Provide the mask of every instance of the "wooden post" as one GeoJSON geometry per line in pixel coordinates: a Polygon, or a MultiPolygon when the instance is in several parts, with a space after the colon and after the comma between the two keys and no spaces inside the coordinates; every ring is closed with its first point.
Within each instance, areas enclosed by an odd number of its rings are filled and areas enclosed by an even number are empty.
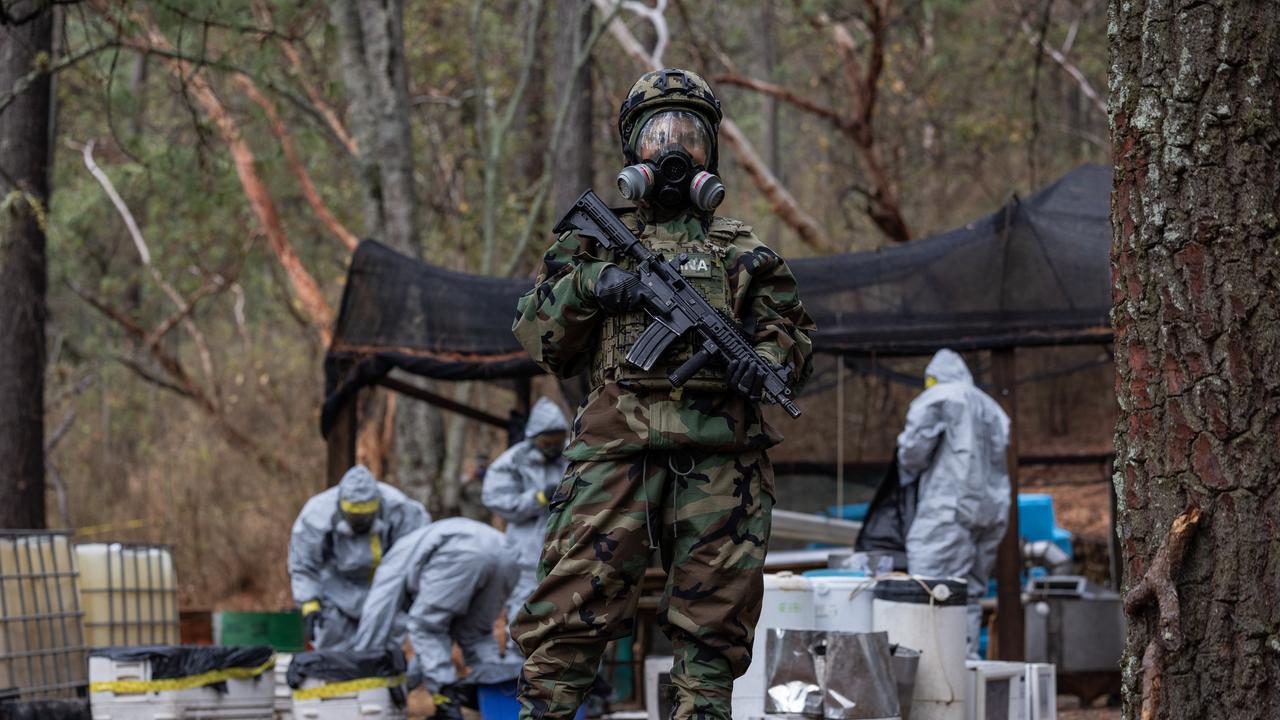
{"type": "Polygon", "coordinates": [[[355,392],[339,410],[327,437],[327,454],[326,487],[336,485],[346,471],[356,463],[356,442],[358,431],[359,392],[355,392]]]}
{"type": "Polygon", "coordinates": [[[999,547],[996,567],[997,589],[997,639],[996,658],[1007,661],[1021,661],[1024,657],[1024,617],[1021,597],[1020,576],[1022,565],[1018,519],[1018,428],[1016,394],[1016,356],[1014,348],[1001,348],[992,351],[993,394],[1011,420],[1007,464],[1011,498],[1007,531],[999,547]]]}

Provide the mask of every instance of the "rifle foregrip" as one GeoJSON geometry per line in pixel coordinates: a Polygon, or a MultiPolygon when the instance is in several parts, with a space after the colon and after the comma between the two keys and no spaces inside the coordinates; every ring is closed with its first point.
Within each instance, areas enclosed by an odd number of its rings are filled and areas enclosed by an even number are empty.
{"type": "Polygon", "coordinates": [[[713,357],[713,352],[709,351],[704,347],[695,353],[686,361],[675,370],[668,378],[674,387],[680,387],[686,383],[693,375],[710,361],[713,357]]]}

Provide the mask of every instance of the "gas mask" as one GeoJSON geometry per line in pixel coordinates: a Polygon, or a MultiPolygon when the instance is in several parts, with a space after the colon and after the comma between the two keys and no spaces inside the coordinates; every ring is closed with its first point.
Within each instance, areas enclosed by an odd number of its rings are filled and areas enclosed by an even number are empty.
{"type": "Polygon", "coordinates": [[[705,212],[713,211],[724,200],[725,188],[720,178],[706,169],[706,162],[710,152],[710,137],[701,118],[689,111],[676,110],[660,112],[649,118],[638,132],[634,152],[641,162],[625,167],[617,177],[618,190],[625,199],[635,202],[646,201],[668,211],[677,211],[690,206],[705,212]]]}

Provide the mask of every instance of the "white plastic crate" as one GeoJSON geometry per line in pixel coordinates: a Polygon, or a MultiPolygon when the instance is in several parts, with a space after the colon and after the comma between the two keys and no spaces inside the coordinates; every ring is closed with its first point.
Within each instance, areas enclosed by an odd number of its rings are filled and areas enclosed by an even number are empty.
{"type": "MultiPolygon", "coordinates": [[[[225,680],[225,693],[208,686],[140,693],[104,691],[91,692],[90,699],[93,720],[273,720],[274,675],[268,671],[254,678],[242,679],[232,678],[225,680]]],[[[91,657],[89,663],[90,689],[97,683],[151,682],[151,664],[147,661],[122,661],[104,657],[91,657]]]]}
{"type": "Polygon", "coordinates": [[[396,706],[392,699],[390,688],[380,687],[339,693],[324,697],[307,698],[298,696],[298,691],[305,691],[345,685],[352,681],[329,683],[314,679],[306,679],[295,692],[292,704],[292,720],[350,720],[356,718],[363,720],[406,720],[405,710],[396,706]]]}
{"type": "Polygon", "coordinates": [[[293,703],[292,690],[287,683],[287,672],[293,656],[286,653],[277,653],[274,675],[274,704],[275,720],[293,720],[293,703]]]}

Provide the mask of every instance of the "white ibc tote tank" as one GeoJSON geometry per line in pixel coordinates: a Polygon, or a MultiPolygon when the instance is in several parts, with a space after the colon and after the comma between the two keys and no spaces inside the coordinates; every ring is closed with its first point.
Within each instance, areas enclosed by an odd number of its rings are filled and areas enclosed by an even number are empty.
{"type": "Polygon", "coordinates": [[[816,570],[805,573],[805,577],[812,583],[815,620],[814,630],[867,633],[873,631],[873,588],[876,581],[860,571],[842,570],[816,570]]]}
{"type": "Polygon", "coordinates": [[[761,615],[757,623],[752,654],[752,662],[744,675],[736,680],[733,687],[732,714],[734,718],[746,718],[762,716],[764,712],[765,685],[766,639],[769,629],[810,630],[815,629],[813,586],[809,579],[787,572],[765,575],[761,615]]]}
{"type": "Polygon", "coordinates": [[[965,699],[967,642],[967,584],[958,578],[943,579],[903,577],[879,579],[874,589],[873,626],[876,631],[887,631],[890,642],[921,651],[910,715],[913,720],[965,720],[965,699]]]}
{"type": "Polygon", "coordinates": [[[80,573],[81,606],[84,612],[85,640],[90,647],[175,644],[179,642],[179,617],[176,580],[171,552],[167,546],[119,543],[77,544],[76,551],[80,573]]]}

